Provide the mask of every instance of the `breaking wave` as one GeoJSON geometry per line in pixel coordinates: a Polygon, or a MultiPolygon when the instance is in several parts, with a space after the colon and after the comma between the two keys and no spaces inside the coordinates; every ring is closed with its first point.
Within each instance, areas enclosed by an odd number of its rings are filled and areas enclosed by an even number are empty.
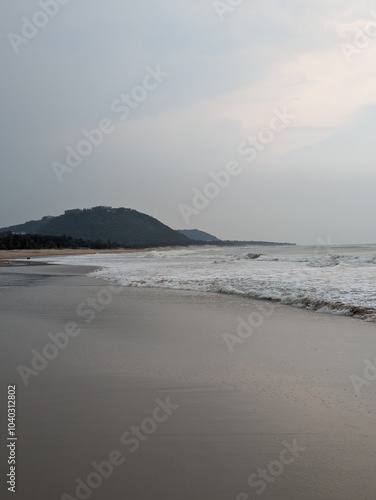
{"type": "Polygon", "coordinates": [[[261,262],[289,262],[304,263],[313,267],[329,267],[342,264],[347,265],[365,265],[369,264],[374,265],[376,264],[376,255],[366,256],[350,256],[330,254],[321,254],[305,257],[291,256],[279,257],[264,255],[262,254],[257,256],[249,257],[248,256],[254,254],[248,254],[246,258],[251,258],[261,262]]]}
{"type": "Polygon", "coordinates": [[[325,313],[338,314],[360,318],[367,321],[376,321],[376,247],[363,247],[355,248],[336,247],[336,252],[319,254],[313,249],[299,247],[283,249],[268,247],[262,249],[264,253],[258,253],[261,247],[216,248],[200,248],[161,250],[123,254],[103,254],[43,259],[60,263],[97,266],[98,270],[91,275],[128,287],[170,288],[170,289],[222,293],[275,301],[280,303],[325,313]]]}

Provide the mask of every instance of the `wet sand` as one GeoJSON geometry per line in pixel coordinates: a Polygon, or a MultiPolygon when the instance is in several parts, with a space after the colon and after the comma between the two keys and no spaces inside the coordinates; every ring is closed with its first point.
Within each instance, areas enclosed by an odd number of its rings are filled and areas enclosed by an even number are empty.
{"type": "MultiPolygon", "coordinates": [[[[376,361],[376,325],[358,320],[315,313],[278,305],[243,343],[235,344],[231,354],[223,338],[224,333],[236,334],[239,316],[246,320],[249,314],[268,309],[270,304],[231,296],[133,288],[109,289],[110,284],[82,275],[90,269],[68,266],[3,267],[0,271],[1,321],[0,329],[1,417],[1,476],[6,475],[5,422],[6,385],[16,383],[18,387],[17,426],[17,499],[40,500],[82,498],[86,490],[76,492],[76,477],[85,481],[95,470],[92,464],[107,461],[115,450],[124,461],[96,488],[92,487],[86,498],[109,500],[137,499],[144,500],[245,500],[257,498],[268,500],[344,500],[373,499],[376,491],[375,463],[376,449],[376,380],[363,387],[357,396],[350,380],[351,375],[363,376],[364,360],[376,361]],[[73,321],[83,330],[69,341],[37,376],[31,375],[26,387],[17,369],[18,365],[31,366],[32,348],[41,353],[52,335],[62,331],[73,321]],[[164,421],[155,421],[157,401],[173,405],[164,421]],[[132,445],[123,443],[132,436],[132,426],[140,427],[137,450],[134,434],[132,445]]],[[[1,498],[8,498],[3,480],[1,498]]]]}

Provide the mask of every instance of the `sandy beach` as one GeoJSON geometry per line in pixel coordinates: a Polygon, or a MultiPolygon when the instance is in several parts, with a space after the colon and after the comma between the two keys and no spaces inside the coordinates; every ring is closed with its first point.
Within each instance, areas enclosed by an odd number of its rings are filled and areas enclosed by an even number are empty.
{"type": "MultiPolygon", "coordinates": [[[[28,250],[0,250],[0,267],[6,267],[18,265],[41,265],[42,263],[38,261],[33,262],[33,258],[83,255],[106,254],[132,253],[145,251],[145,249],[125,249],[105,249],[101,250],[93,249],[50,249],[28,250]],[[25,259],[21,262],[17,262],[17,259],[25,259]]],[[[147,251],[158,250],[168,250],[176,248],[169,246],[167,247],[160,247],[156,248],[152,247],[148,248],[147,251]]],[[[180,249],[182,247],[176,247],[180,249]]]]}
{"type": "Polygon", "coordinates": [[[12,265],[12,261],[15,259],[29,259],[32,261],[33,258],[40,257],[63,256],[66,255],[78,255],[108,253],[123,253],[139,251],[140,250],[124,249],[101,250],[91,249],[42,249],[38,250],[0,250],[0,267],[12,265]]]}
{"type": "MultiPolygon", "coordinates": [[[[22,500],[79,499],[121,500],[128,498],[139,500],[245,500],[257,498],[268,500],[344,500],[373,499],[376,491],[375,463],[376,449],[376,381],[366,381],[357,394],[350,377],[364,377],[365,360],[375,361],[376,349],[374,324],[350,318],[321,314],[239,297],[168,290],[111,287],[109,283],[85,276],[90,269],[51,265],[47,266],[4,267],[0,270],[1,312],[1,395],[2,427],[1,472],[3,479],[7,471],[5,424],[6,386],[17,384],[17,498],[22,500]]],[[[1,498],[11,498],[6,489],[3,481],[1,498]]]]}

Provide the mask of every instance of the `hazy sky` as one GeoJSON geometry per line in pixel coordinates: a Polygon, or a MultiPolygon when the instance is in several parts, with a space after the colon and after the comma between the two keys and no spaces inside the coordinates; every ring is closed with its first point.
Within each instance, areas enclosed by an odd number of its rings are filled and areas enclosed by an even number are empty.
{"type": "Polygon", "coordinates": [[[314,244],[324,240],[336,243],[375,243],[376,185],[376,3],[350,0],[85,0],[3,0],[0,5],[2,78],[0,227],[58,214],[70,208],[106,205],[130,207],[154,216],[174,228],[198,228],[228,239],[259,239],[314,244]],[[232,168],[231,174],[221,176],[222,187],[215,188],[211,174],[232,168]],[[193,191],[210,193],[211,200],[195,199],[193,191]],[[106,132],[88,133],[100,127],[106,132]],[[89,144],[85,131],[96,145],[89,144]]]}

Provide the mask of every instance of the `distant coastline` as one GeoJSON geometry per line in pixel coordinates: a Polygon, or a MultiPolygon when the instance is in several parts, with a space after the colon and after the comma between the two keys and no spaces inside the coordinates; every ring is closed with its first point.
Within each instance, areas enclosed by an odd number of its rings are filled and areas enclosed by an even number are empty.
{"type": "Polygon", "coordinates": [[[155,247],[206,245],[226,246],[269,245],[290,245],[290,243],[245,240],[241,241],[222,240],[208,233],[195,229],[175,230],[150,216],[132,209],[121,207],[98,206],[88,209],[80,209],[66,210],[64,214],[59,216],[45,216],[39,220],[31,220],[25,223],[7,227],[0,228],[0,250],[65,249],[63,248],[104,250],[117,249],[144,249],[155,247]]]}
{"type": "MultiPolygon", "coordinates": [[[[199,246],[257,246],[257,243],[253,242],[247,242],[242,245],[241,242],[217,242],[194,242],[190,245],[186,246],[177,245],[171,246],[159,246],[136,248],[122,248],[104,249],[82,248],[52,248],[0,250],[0,267],[13,265],[11,261],[18,259],[29,259],[42,257],[59,256],[101,254],[128,253],[148,251],[159,250],[171,250],[179,248],[193,248],[199,246]]],[[[289,245],[293,246],[296,244],[276,244],[270,243],[271,246],[280,246],[289,245]]],[[[266,246],[269,244],[265,243],[262,245],[266,246]]]]}
{"type": "Polygon", "coordinates": [[[123,244],[109,240],[105,241],[98,239],[94,241],[74,238],[64,234],[60,236],[36,234],[34,233],[21,233],[10,231],[0,232],[0,262],[4,262],[8,260],[17,259],[30,259],[33,257],[44,257],[62,255],[80,255],[85,254],[131,252],[132,251],[145,251],[158,249],[189,248],[209,246],[223,247],[256,246],[292,246],[296,244],[259,241],[225,241],[217,239],[212,241],[196,240],[185,238],[185,242],[179,242],[172,244],[167,244],[158,240],[152,243],[141,243],[123,244]]]}

